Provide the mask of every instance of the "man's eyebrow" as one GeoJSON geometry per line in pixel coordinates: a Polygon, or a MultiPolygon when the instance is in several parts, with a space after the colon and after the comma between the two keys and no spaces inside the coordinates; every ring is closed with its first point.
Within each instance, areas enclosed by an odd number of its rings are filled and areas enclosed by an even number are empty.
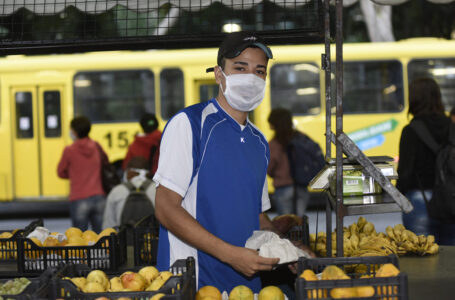
{"type": "MultiPolygon", "coordinates": [[[[238,64],[246,66],[248,66],[248,63],[247,62],[239,61],[235,61],[234,64],[238,64]]],[[[255,67],[259,68],[263,68],[266,69],[266,66],[264,65],[259,64],[255,67]]]]}

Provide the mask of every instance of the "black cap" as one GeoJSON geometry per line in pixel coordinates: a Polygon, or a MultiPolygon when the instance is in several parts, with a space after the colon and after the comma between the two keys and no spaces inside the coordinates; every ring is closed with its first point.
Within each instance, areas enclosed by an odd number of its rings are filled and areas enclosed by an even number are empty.
{"type": "MultiPolygon", "coordinates": [[[[273,54],[269,47],[266,46],[263,39],[251,32],[241,31],[243,32],[234,32],[229,34],[225,37],[218,50],[217,63],[220,66],[223,58],[234,58],[241,54],[241,52],[247,48],[252,46],[257,47],[264,51],[264,52],[269,59],[273,58],[273,54]]],[[[210,72],[214,70],[214,68],[209,68],[205,71],[210,72]]]]}

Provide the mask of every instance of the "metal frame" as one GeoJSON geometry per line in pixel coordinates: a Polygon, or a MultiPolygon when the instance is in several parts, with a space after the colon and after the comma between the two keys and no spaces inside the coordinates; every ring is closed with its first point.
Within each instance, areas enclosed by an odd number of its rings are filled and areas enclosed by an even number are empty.
{"type": "Polygon", "coordinates": [[[343,0],[336,0],[335,6],[336,14],[336,68],[335,72],[336,84],[336,130],[335,135],[331,129],[331,86],[330,78],[331,74],[330,47],[330,0],[325,0],[324,20],[325,32],[325,49],[326,53],[322,55],[322,65],[325,71],[326,99],[326,160],[330,162],[331,156],[331,148],[332,142],[336,147],[335,171],[336,179],[336,190],[335,197],[331,197],[330,193],[326,192],[327,196],[326,211],[326,232],[327,236],[326,243],[327,256],[331,256],[332,252],[332,242],[331,235],[332,221],[331,217],[332,213],[332,209],[335,209],[336,217],[336,250],[338,258],[343,256],[343,218],[348,215],[382,213],[400,211],[407,213],[413,210],[413,205],[393,186],[388,178],[382,174],[372,161],[366,156],[362,152],[357,146],[343,131],[343,107],[342,103],[343,87],[343,0]],[[387,193],[379,197],[383,197],[381,204],[346,206],[343,202],[343,152],[347,156],[349,160],[357,162],[362,166],[366,174],[369,174],[382,188],[387,193]]]}

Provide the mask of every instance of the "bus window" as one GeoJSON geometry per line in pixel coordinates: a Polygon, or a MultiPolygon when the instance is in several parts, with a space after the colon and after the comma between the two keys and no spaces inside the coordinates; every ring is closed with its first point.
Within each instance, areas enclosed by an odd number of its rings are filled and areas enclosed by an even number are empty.
{"type": "Polygon", "coordinates": [[[219,85],[217,84],[201,84],[199,89],[200,101],[201,102],[203,102],[211,99],[216,97],[218,95],[219,85]]]}
{"type": "Polygon", "coordinates": [[[319,75],[320,71],[317,65],[312,63],[293,63],[291,64],[277,64],[273,65],[270,71],[271,93],[271,104],[272,108],[281,107],[286,108],[292,111],[294,115],[317,114],[321,111],[320,100],[320,82],[319,75]]]}
{"type": "Polygon", "coordinates": [[[93,123],[133,122],[137,122],[144,111],[155,113],[155,99],[154,76],[152,72],[148,70],[125,70],[121,71],[111,71],[81,72],[77,73],[74,78],[74,114],[87,116],[93,123]]]}
{"type": "MultiPolygon", "coordinates": [[[[403,110],[404,104],[402,66],[399,61],[361,61],[357,62],[344,62],[343,77],[343,111],[345,114],[366,113],[382,113],[399,112],[403,110]]],[[[335,89],[336,82],[334,74],[332,74],[332,90],[332,107],[336,106],[335,89]]],[[[335,71],[334,63],[331,70],[335,71]]]]}
{"type": "Polygon", "coordinates": [[[44,105],[45,137],[61,137],[61,112],[60,95],[60,91],[45,91],[44,94],[44,105]]]}
{"type": "Polygon", "coordinates": [[[442,98],[446,111],[450,111],[455,104],[455,59],[417,59],[409,61],[408,68],[409,83],[416,78],[426,77],[434,78],[440,87],[442,98]]]}
{"type": "Polygon", "coordinates": [[[18,92],[15,94],[16,114],[16,126],[17,138],[33,138],[33,117],[32,96],[32,92],[18,92]]]}
{"type": "Polygon", "coordinates": [[[161,117],[164,119],[169,119],[180,110],[184,107],[184,90],[183,73],[180,69],[174,68],[169,68],[167,69],[163,69],[160,74],[161,113],[161,117]]]}

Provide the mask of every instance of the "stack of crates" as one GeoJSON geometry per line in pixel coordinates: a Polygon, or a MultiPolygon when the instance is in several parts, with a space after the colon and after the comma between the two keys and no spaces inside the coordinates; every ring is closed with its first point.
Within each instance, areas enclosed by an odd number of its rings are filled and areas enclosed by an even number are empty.
{"type": "MultiPolygon", "coordinates": [[[[177,260],[171,267],[169,271],[174,275],[169,278],[159,290],[153,291],[132,291],[112,292],[86,293],[79,290],[73,282],[63,278],[81,277],[85,277],[93,270],[84,265],[67,265],[62,267],[55,275],[52,279],[50,294],[51,299],[91,300],[103,297],[110,299],[117,299],[121,297],[132,299],[151,299],[155,294],[161,293],[166,295],[159,299],[166,300],[194,300],[196,292],[195,267],[194,258],[190,257],[185,260],[177,260]]],[[[110,278],[121,275],[123,273],[109,274],[110,278]]],[[[137,271],[141,268],[135,268],[130,271],[137,271]]]]}

